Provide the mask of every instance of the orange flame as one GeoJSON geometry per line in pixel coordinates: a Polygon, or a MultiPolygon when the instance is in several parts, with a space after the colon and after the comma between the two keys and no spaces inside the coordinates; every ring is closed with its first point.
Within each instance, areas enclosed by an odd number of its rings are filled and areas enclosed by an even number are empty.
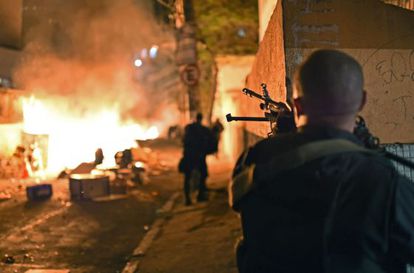
{"type": "Polygon", "coordinates": [[[84,114],[78,117],[72,113],[66,113],[61,109],[57,109],[56,105],[48,104],[32,96],[23,100],[23,115],[24,119],[23,128],[24,132],[35,135],[48,135],[47,162],[47,171],[50,173],[56,173],[66,168],[73,168],[83,162],[90,162],[94,161],[95,152],[99,147],[103,150],[105,158],[102,167],[111,167],[115,166],[114,156],[116,152],[131,148],[137,146],[136,140],[156,139],[159,135],[158,129],[154,126],[146,128],[131,121],[122,123],[119,113],[116,108],[112,109],[106,109],[99,112],[84,114]]]}

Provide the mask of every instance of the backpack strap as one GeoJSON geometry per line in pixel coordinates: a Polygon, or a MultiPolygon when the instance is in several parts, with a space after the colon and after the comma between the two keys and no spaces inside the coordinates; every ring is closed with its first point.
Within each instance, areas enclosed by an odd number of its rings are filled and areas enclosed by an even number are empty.
{"type": "Polygon", "coordinates": [[[268,178],[282,172],[297,168],[309,162],[331,155],[352,152],[359,152],[375,154],[377,152],[365,148],[348,140],[342,139],[333,139],[329,140],[322,140],[308,143],[300,146],[292,150],[276,156],[271,159],[268,163],[263,164],[259,164],[255,167],[261,175],[257,177],[259,180],[268,178]]]}
{"type": "Polygon", "coordinates": [[[256,173],[256,180],[266,180],[282,172],[294,169],[312,161],[331,155],[350,152],[360,152],[373,154],[377,154],[375,151],[369,150],[350,141],[343,139],[332,139],[330,140],[324,140],[316,141],[305,144],[283,153],[274,157],[268,162],[264,164],[252,165],[248,166],[235,177],[232,180],[229,185],[229,200],[230,206],[237,210],[236,203],[252,189],[253,183],[253,173],[256,173]]]}

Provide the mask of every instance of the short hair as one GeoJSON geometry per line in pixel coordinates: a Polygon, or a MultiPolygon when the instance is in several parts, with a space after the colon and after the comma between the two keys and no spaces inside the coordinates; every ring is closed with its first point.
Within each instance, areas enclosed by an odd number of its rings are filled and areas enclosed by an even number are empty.
{"type": "Polygon", "coordinates": [[[199,123],[200,122],[202,121],[203,117],[202,113],[199,112],[198,114],[197,112],[196,119],[199,123]]]}
{"type": "Polygon", "coordinates": [[[350,56],[342,52],[334,50],[318,50],[311,54],[307,60],[301,66],[298,72],[295,76],[295,86],[299,96],[302,98],[304,110],[309,114],[322,116],[329,115],[343,115],[354,114],[359,111],[363,97],[363,75],[362,68],[358,62],[350,56]]]}

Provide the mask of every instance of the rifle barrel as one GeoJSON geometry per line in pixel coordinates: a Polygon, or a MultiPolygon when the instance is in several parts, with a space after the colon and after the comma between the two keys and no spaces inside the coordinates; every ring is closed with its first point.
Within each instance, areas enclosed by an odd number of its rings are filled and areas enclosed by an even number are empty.
{"type": "Polygon", "coordinates": [[[241,91],[247,95],[255,97],[259,99],[264,100],[264,97],[263,96],[259,94],[254,91],[247,88],[245,88],[241,91]]]}
{"type": "Polygon", "coordinates": [[[270,98],[266,98],[263,96],[259,94],[254,91],[247,88],[245,88],[242,90],[244,94],[257,98],[264,101],[265,102],[270,103],[276,106],[278,103],[270,98]]]}
{"type": "Polygon", "coordinates": [[[254,121],[261,122],[270,121],[270,119],[266,117],[250,117],[234,116],[230,115],[232,114],[227,114],[226,117],[227,122],[236,121],[254,121]]]}

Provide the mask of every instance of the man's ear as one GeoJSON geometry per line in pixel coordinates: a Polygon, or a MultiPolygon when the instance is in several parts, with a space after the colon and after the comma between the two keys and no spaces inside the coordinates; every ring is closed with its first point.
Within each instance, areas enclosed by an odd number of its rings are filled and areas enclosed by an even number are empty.
{"type": "Polygon", "coordinates": [[[366,103],[367,97],[367,93],[364,89],[363,91],[361,103],[359,109],[360,112],[364,107],[366,103]]]}
{"type": "Polygon", "coordinates": [[[296,114],[298,117],[304,115],[303,108],[303,103],[301,98],[299,96],[298,98],[294,98],[293,101],[296,113],[296,114]]]}

